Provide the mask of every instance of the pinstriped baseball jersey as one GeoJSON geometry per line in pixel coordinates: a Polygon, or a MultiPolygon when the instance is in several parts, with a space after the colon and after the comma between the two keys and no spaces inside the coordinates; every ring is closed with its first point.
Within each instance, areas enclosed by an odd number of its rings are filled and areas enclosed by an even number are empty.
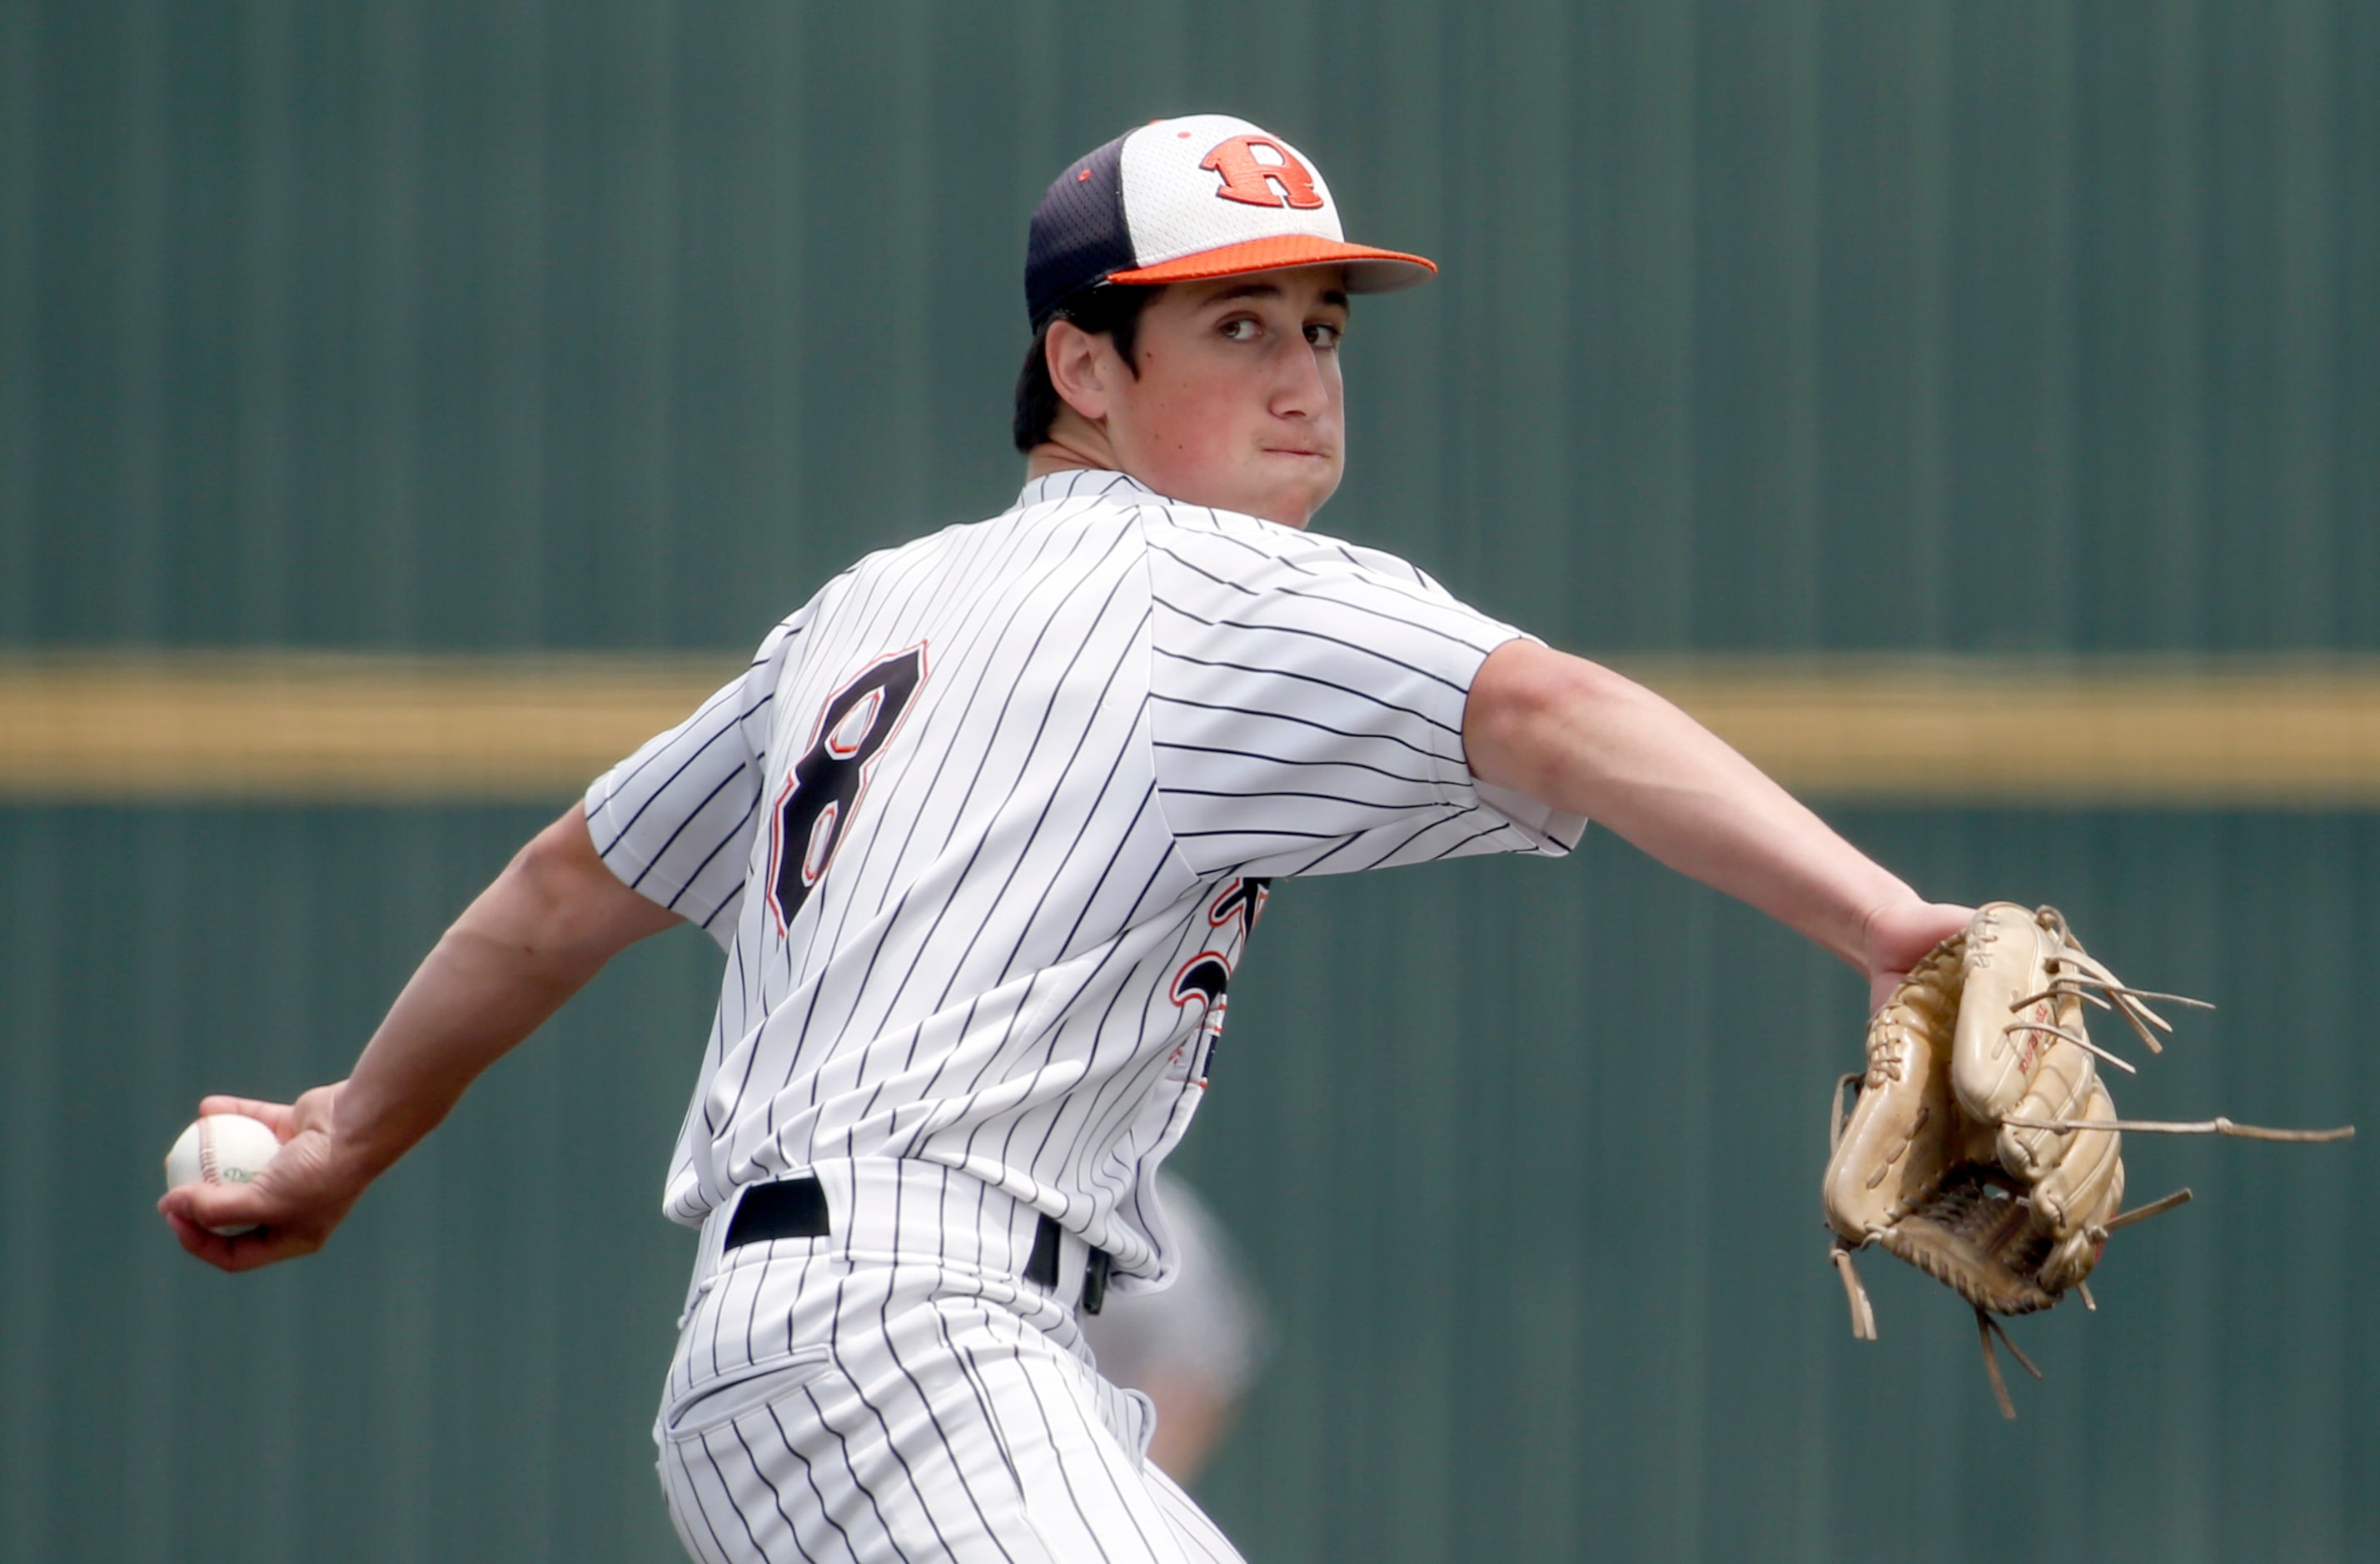
{"type": "Polygon", "coordinates": [[[1460,738],[1466,690],[1486,654],[1514,636],[1394,556],[1243,516],[1170,502],[1120,473],[1070,472],[1034,480],[1010,512],[862,559],[771,633],[746,674],[591,785],[585,806],[595,845],[622,880],[704,927],[729,954],[719,1007],[667,1184],[667,1214],[695,1226],[742,1186],[833,1158],[911,1158],[966,1172],[1034,1206],[1112,1255],[1123,1288],[1162,1278],[1170,1259],[1149,1179],[1203,1096],[1232,970],[1273,877],[1360,870],[1488,852],[1567,852],[1584,823],[1471,779],[1460,738]]]}

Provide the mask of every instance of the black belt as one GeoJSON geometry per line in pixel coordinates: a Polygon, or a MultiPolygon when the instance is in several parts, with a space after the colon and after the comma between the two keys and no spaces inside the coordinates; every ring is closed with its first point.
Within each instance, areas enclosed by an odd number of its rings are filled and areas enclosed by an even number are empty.
{"type": "MultiPolygon", "coordinates": [[[[829,1236],[831,1229],[823,1188],[814,1177],[796,1177],[746,1187],[725,1235],[723,1248],[729,1251],[745,1244],[790,1238],[811,1239],[829,1236]]],[[[1045,1213],[1038,1217],[1035,1243],[1023,1278],[1047,1290],[1058,1285],[1062,1231],[1056,1219],[1045,1213]]],[[[1080,1310],[1093,1315],[1102,1311],[1112,1259],[1106,1250],[1093,1248],[1087,1255],[1080,1310]]]]}

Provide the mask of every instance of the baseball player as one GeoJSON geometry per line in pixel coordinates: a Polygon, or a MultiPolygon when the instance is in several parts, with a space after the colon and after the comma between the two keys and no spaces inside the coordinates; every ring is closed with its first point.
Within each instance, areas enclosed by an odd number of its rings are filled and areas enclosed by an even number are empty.
{"type": "Polygon", "coordinates": [[[1590,815],[1662,860],[1774,915],[1867,974],[1879,992],[1967,915],[1926,903],[1666,701],[1473,610],[1402,559],[1304,530],[1339,482],[1344,451],[1340,348],[1354,295],[1420,285],[1435,269],[1418,257],[1348,243],[1321,171],[1289,144],[1238,118],[1197,115],[1135,128],[1066,168],[1033,214],[1025,286],[1035,336],[1016,397],[1028,482],[1007,511],[859,560],[771,631],[744,674],[613,770],[520,854],[427,956],[346,1079],[283,1105],[209,1098],[274,1123],[285,1150],[252,1184],[174,1191],[162,1206],[187,1249],[235,1271],[317,1249],[368,1184],[618,949],[683,920],[699,925],[727,953],[721,997],[665,1188],[665,1210],[702,1237],[655,1433],[668,1502],[688,1552],[702,1559],[1216,1560],[1238,1555],[1152,1461],[1150,1404],[1100,1376],[1079,1327],[1108,1294],[1162,1286],[1177,1260],[1156,1173],[1208,1090],[1233,974],[1275,881],[1491,853],[1567,853],[1590,815]]]}

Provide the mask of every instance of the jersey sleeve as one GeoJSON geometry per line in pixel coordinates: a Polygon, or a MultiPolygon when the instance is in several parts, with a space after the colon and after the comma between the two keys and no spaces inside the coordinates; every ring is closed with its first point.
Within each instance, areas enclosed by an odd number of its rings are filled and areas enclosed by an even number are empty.
{"type": "Polygon", "coordinates": [[[787,658],[799,643],[807,612],[781,624],[762,644],[747,672],[717,691],[682,723],[652,739],[589,785],[583,807],[598,855],[622,881],[648,898],[698,923],[724,947],[734,939],[757,821],[775,694],[787,658]]]}
{"type": "Polygon", "coordinates": [[[1150,730],[1160,796],[1182,855],[1195,872],[1278,875],[1345,872],[1485,853],[1565,854],[1585,822],[1471,777],[1461,739],[1464,702],[1481,662],[1521,632],[1475,611],[1395,556],[1240,518],[1220,517],[1213,528],[1148,523],[1151,580],[1150,730]]]}

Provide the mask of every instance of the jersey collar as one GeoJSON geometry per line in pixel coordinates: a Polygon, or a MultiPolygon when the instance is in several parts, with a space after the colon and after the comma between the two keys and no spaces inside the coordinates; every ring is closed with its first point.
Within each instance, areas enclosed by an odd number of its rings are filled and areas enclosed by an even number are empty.
{"type": "Polygon", "coordinates": [[[1022,489],[1015,508],[1020,510],[1041,503],[1070,499],[1111,498],[1129,503],[1147,500],[1162,502],[1163,497],[1129,475],[1116,471],[1098,469],[1069,469],[1031,479],[1022,489]]]}

